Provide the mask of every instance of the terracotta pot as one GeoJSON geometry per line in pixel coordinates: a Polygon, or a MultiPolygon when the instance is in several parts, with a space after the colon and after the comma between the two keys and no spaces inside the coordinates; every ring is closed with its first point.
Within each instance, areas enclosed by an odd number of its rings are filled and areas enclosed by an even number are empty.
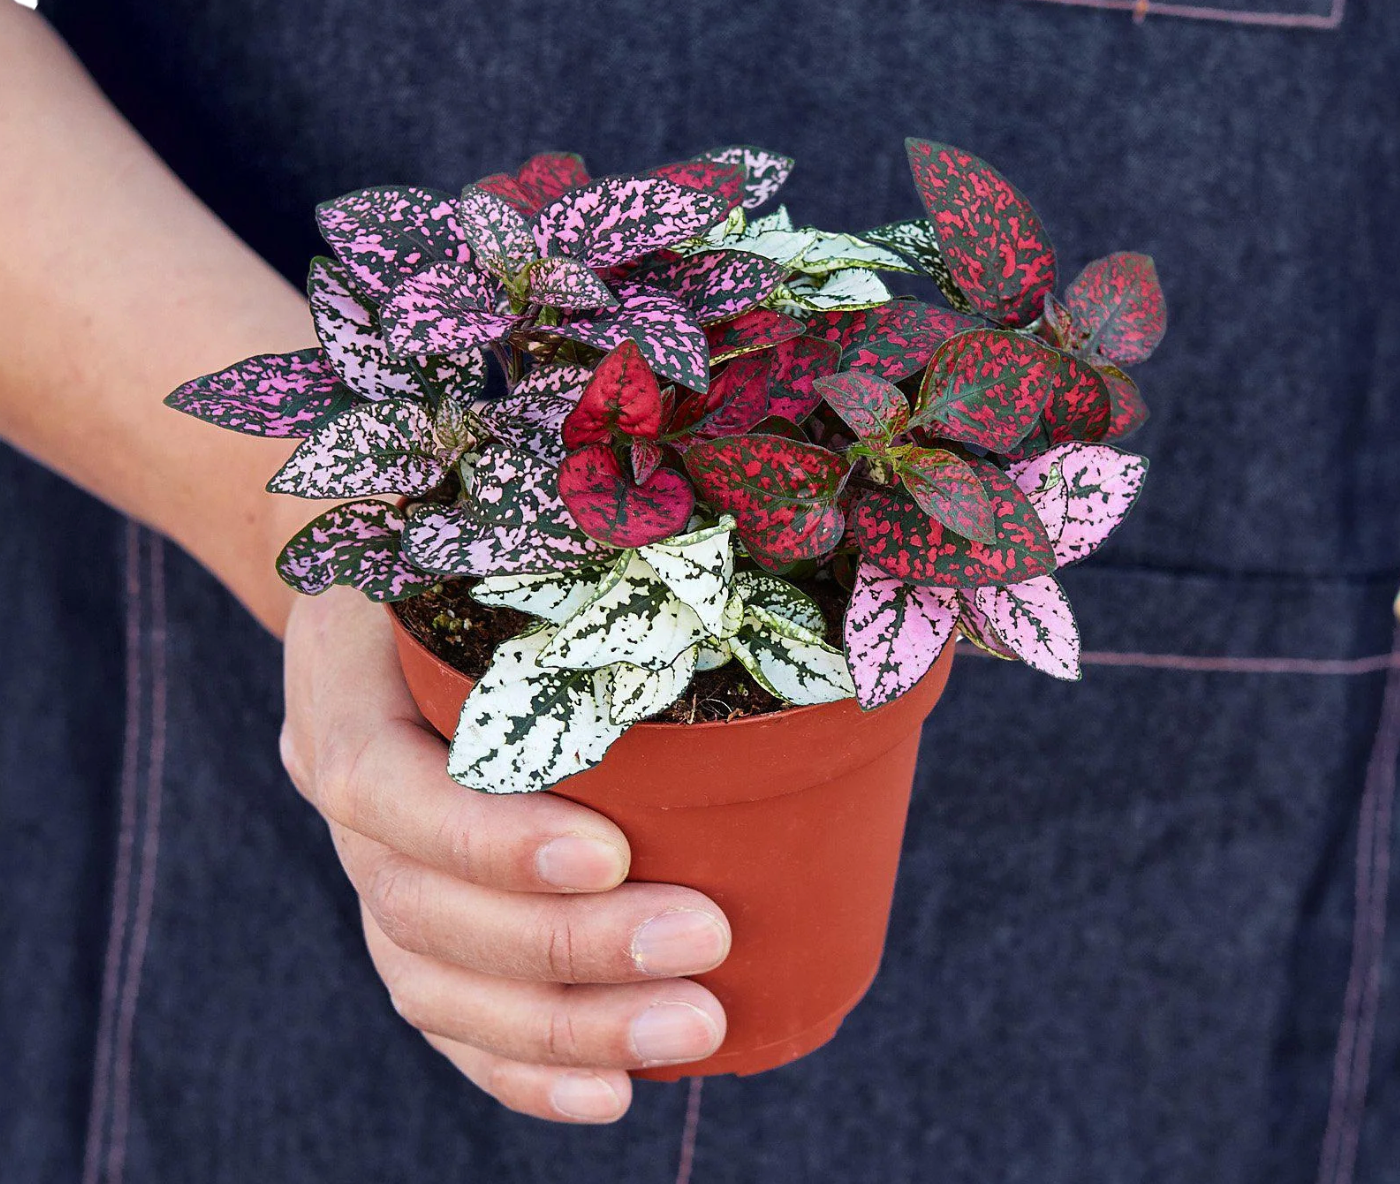
{"type": "MultiPolygon", "coordinates": [[[[694,978],[712,990],[727,1010],[728,1032],[722,1047],[708,1059],[679,1066],[637,1071],[632,1075],[657,1080],[728,1073],[754,1074],[795,1060],[828,1042],[874,980],[882,954],[922,722],[934,706],[947,680],[954,647],[950,644],[921,684],[900,699],[867,714],[851,700],[721,723],[636,725],[615,742],[601,765],[564,781],[552,791],[603,813],[621,828],[632,847],[631,880],[683,884],[708,894],[724,910],[733,930],[732,952],[720,967],[694,978]]],[[[424,717],[446,737],[451,737],[472,681],[424,648],[391,611],[403,673],[424,717]]]]}

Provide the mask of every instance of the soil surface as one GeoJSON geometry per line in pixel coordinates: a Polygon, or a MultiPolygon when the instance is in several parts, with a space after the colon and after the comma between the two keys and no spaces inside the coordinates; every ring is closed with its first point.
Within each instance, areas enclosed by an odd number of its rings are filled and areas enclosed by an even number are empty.
{"type": "MultiPolygon", "coordinates": [[[[497,645],[523,631],[533,618],[509,608],[483,606],[468,594],[475,581],[464,579],[445,581],[428,592],[392,605],[409,631],[438,657],[471,678],[481,678],[497,645]]],[[[726,721],[781,711],[788,705],[760,688],[736,660],[716,670],[697,673],[681,700],[646,722],[696,723],[726,721]]],[[[830,578],[794,582],[821,606],[825,619],[828,644],[839,645],[842,619],[848,595],[830,578]]]]}

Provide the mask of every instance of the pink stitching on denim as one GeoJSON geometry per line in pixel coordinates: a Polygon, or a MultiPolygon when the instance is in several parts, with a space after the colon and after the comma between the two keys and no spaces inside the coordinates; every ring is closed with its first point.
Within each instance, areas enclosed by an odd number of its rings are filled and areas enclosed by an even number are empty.
{"type": "Polygon", "coordinates": [[[678,1167],[675,1184],[689,1184],[691,1177],[701,1116],[701,1105],[704,1077],[694,1077],[689,1079],[689,1085],[678,1167]]]}
{"type": "MultiPolygon", "coordinates": [[[[1362,1125],[1379,1002],[1389,887],[1393,808],[1396,789],[1396,767],[1400,757],[1400,666],[1398,662],[1387,680],[1376,736],[1369,761],[1358,823],[1352,956],[1335,1056],[1331,1100],[1319,1163],[1319,1184],[1349,1184],[1353,1180],[1362,1125]]],[[[1400,657],[1400,631],[1398,627],[1392,653],[1400,657]]]]}
{"type": "Polygon", "coordinates": [[[123,948],[126,942],[126,929],[135,845],[139,761],[138,744],[142,732],[143,680],[141,649],[142,589],[140,557],[141,529],[130,520],[125,529],[126,671],[125,725],[120,783],[120,817],[117,855],[94,1067],[82,1184],[94,1184],[98,1180],[107,1107],[123,948]]]}
{"type": "Polygon", "coordinates": [[[1142,23],[1148,15],[1174,17],[1267,27],[1335,30],[1340,26],[1345,14],[1346,0],[1333,0],[1331,11],[1327,15],[1240,11],[1215,7],[1175,3],[1168,0],[1038,0],[1038,2],[1132,13],[1135,23],[1142,23]]]}
{"type": "Polygon", "coordinates": [[[151,656],[151,720],[146,771],[147,792],[140,881],[117,1032],[117,1051],[114,1079],[112,1133],[107,1162],[108,1184],[121,1184],[129,1126],[133,1031],[153,907],[159,841],[162,787],[165,752],[167,687],[166,654],[167,621],[164,570],[164,540],[152,535],[150,547],[150,569],[152,618],[149,640],[151,656]]]}

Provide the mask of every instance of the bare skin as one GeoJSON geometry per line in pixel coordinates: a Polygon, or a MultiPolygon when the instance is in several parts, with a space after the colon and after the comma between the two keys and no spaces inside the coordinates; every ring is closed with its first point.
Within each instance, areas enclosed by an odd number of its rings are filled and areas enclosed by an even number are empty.
{"type": "Polygon", "coordinates": [[[280,747],[293,784],[322,815],[361,904],[367,948],[397,1010],[469,1079],[511,1109],[557,1121],[610,1122],[624,1114],[632,1096],[627,1068],[704,1058],[724,1037],[724,1011],[710,992],[684,977],[716,966],[729,951],[729,925],[712,900],[680,886],[623,883],[629,860],[626,838],[606,817],[548,794],[496,798],[462,789],[445,775],[445,746],[417,712],[400,673],[384,613],[349,589],[298,599],[274,576],[273,559],[283,542],[316,512],[316,504],[261,492],[292,446],[218,430],[164,408],[160,399],[182,381],[256,353],[288,351],[316,344],[304,300],[186,190],[103,98],[42,19],[0,0],[0,275],[0,437],[190,551],[285,645],[286,714],[280,747]]]}

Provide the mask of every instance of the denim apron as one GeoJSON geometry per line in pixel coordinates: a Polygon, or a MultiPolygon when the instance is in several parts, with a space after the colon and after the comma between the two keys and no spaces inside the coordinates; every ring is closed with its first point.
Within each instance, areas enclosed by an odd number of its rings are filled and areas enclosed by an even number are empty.
{"type": "Polygon", "coordinates": [[[0,850],[7,898],[0,923],[0,1181],[114,1184],[649,1182],[1341,1184],[1400,1180],[1400,932],[1390,884],[1400,691],[1391,606],[1400,574],[1400,4],[1378,0],[1214,0],[1220,9],[1134,0],[952,0],[611,2],[422,0],[44,0],[42,5],[117,104],[207,203],[295,281],[316,249],[313,203],[363,184],[402,180],[451,189],[548,147],[580,150],[597,173],[635,169],[726,142],[757,142],[798,158],[784,198],[804,221],[853,230],[918,213],[901,146],[906,134],[952,141],[996,162],[1047,220],[1066,272],[1116,248],[1155,255],[1173,319],[1160,353],[1138,371],[1154,417],[1133,444],[1154,462],[1138,511],[1098,558],[1065,576],[1088,646],[1084,683],[1070,686],[968,653],[927,728],[883,973],[832,1045],[779,1073],[638,1088],[630,1116],[605,1129],[558,1127],[508,1113],[467,1084],[395,1015],[364,951],[354,898],[319,818],[294,794],[277,761],[279,649],[194,562],[11,452],[0,453],[0,561],[12,607],[0,622],[0,850]]]}

